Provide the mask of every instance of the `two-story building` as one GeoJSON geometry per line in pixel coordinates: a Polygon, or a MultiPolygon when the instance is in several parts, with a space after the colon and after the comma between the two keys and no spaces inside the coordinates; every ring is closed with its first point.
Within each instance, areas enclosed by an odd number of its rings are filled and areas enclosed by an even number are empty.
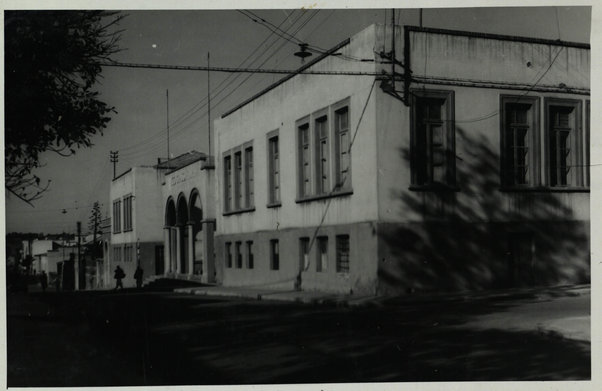
{"type": "Polygon", "coordinates": [[[112,180],[110,188],[110,206],[111,220],[110,255],[106,257],[105,272],[105,286],[114,286],[113,271],[118,265],[124,270],[126,277],[123,282],[125,287],[135,286],[134,274],[138,263],[143,268],[145,277],[157,274],[163,274],[164,266],[163,250],[161,188],[164,175],[164,170],[154,167],[133,167],[112,180]]]}
{"type": "Polygon", "coordinates": [[[215,122],[216,190],[217,196],[216,277],[223,285],[289,288],[365,294],[406,292],[416,290],[458,290],[527,285],[546,285],[589,281],[589,127],[590,51],[587,44],[406,26],[393,28],[375,24],[304,65],[297,73],[287,76],[231,110],[215,122]]]}

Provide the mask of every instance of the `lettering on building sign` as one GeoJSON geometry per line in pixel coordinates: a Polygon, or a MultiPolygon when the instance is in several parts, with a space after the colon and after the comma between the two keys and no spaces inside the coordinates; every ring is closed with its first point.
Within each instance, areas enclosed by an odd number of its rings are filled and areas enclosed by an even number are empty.
{"type": "Polygon", "coordinates": [[[183,174],[177,174],[173,176],[172,175],[170,182],[171,186],[175,186],[175,185],[186,181],[187,179],[185,175],[183,174]]]}

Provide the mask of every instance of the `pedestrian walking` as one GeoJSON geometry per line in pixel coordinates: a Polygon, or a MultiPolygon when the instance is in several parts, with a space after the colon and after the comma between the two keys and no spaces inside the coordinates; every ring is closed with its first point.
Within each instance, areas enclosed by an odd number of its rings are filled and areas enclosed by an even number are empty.
{"type": "Polygon", "coordinates": [[[143,269],[138,265],[136,270],[134,274],[134,278],[136,281],[136,285],[139,290],[142,286],[143,276],[143,269]]]}
{"type": "Polygon", "coordinates": [[[40,282],[42,289],[43,292],[45,292],[48,284],[48,277],[45,271],[42,271],[39,278],[40,278],[40,282]]]}
{"type": "Polygon", "coordinates": [[[116,281],[115,291],[116,290],[119,288],[123,289],[123,283],[122,281],[125,276],[126,276],[123,270],[120,266],[117,266],[114,272],[114,277],[116,281]]]}

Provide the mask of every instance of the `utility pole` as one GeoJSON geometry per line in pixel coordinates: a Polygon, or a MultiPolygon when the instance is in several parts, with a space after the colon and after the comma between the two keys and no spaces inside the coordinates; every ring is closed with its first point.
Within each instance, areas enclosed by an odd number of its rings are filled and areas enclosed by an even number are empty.
{"type": "Polygon", "coordinates": [[[207,89],[208,109],[208,117],[207,115],[208,121],[208,155],[211,156],[211,111],[210,90],[210,54],[208,51],[207,56],[207,75],[208,85],[207,89]]]}
{"type": "Polygon", "coordinates": [[[169,99],[168,90],[166,90],[166,99],[167,113],[166,117],[167,137],[167,156],[168,162],[171,158],[170,153],[170,137],[169,118],[169,99]]]}
{"type": "Polygon", "coordinates": [[[113,163],[113,179],[117,178],[116,177],[116,164],[118,161],[118,151],[110,151],[110,162],[113,163]]]}

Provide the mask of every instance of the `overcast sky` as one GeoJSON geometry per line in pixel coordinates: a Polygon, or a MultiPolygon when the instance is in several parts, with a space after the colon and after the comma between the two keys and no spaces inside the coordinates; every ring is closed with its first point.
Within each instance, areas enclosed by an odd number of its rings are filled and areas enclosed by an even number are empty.
{"type": "MultiPolygon", "coordinates": [[[[103,217],[107,213],[109,202],[109,187],[113,172],[108,151],[119,151],[118,174],[133,166],[155,164],[158,157],[167,157],[166,134],[166,90],[169,90],[170,152],[175,156],[193,149],[207,153],[207,72],[194,71],[152,70],[121,68],[104,68],[99,89],[102,99],[117,109],[103,135],[93,139],[94,147],[79,150],[75,157],[63,158],[53,154],[43,154],[42,161],[47,165],[37,172],[43,179],[52,179],[51,189],[32,207],[14,198],[6,198],[6,231],[57,233],[75,231],[76,221],[81,220],[85,228],[93,201],[103,203],[103,217]]],[[[301,65],[300,60],[292,55],[299,47],[273,34],[269,30],[236,11],[162,11],[126,11],[127,16],[119,27],[123,29],[121,45],[125,50],[113,58],[122,62],[179,65],[207,65],[207,52],[211,52],[211,66],[294,69],[301,65]]],[[[528,8],[480,8],[424,9],[423,26],[581,42],[590,42],[591,13],[589,7],[532,7],[528,8]]],[[[379,9],[361,10],[317,9],[308,11],[298,10],[258,10],[254,13],[314,46],[329,48],[374,23],[390,22],[390,10],[379,9]]],[[[212,101],[211,118],[215,118],[282,76],[234,74],[212,72],[211,77],[212,101]]],[[[418,9],[396,11],[398,24],[418,25],[418,9]]]]}

